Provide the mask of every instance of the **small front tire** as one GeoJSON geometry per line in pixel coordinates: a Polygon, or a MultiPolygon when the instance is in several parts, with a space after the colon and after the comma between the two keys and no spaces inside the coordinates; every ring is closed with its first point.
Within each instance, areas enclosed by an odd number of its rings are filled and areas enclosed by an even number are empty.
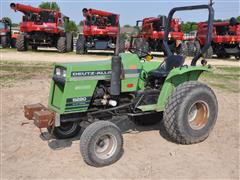
{"type": "Polygon", "coordinates": [[[48,131],[51,135],[52,132],[54,136],[59,139],[64,139],[71,138],[75,136],[80,132],[81,128],[78,124],[77,122],[65,122],[60,124],[62,125],[59,127],[54,127],[53,131],[52,128],[48,127],[48,131]]]}
{"type": "Polygon", "coordinates": [[[80,142],[80,150],[83,158],[86,163],[92,166],[99,167],[106,166],[112,164],[118,160],[119,160],[122,155],[123,151],[123,138],[120,129],[114,124],[108,121],[98,121],[96,122],[91,124],[86,128],[81,137],[80,142]]]}

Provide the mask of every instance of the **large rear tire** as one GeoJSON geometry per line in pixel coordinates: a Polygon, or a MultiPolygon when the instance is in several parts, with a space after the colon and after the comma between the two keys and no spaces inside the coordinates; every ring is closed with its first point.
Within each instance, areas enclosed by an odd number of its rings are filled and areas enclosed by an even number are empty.
{"type": "Polygon", "coordinates": [[[166,104],[161,128],[162,127],[164,134],[167,139],[180,144],[189,144],[198,143],[204,140],[208,137],[214,126],[217,118],[218,109],[218,105],[216,97],[213,91],[206,85],[196,81],[190,81],[179,85],[169,98],[166,104]]]}
{"type": "Polygon", "coordinates": [[[67,44],[66,39],[66,37],[59,37],[57,44],[57,46],[58,52],[63,53],[65,53],[67,51],[67,47],[66,42],[67,44]]]}
{"type": "Polygon", "coordinates": [[[67,50],[67,52],[72,52],[73,50],[73,34],[69,32],[67,32],[66,35],[67,50]]]}
{"type": "Polygon", "coordinates": [[[80,150],[83,158],[86,163],[92,166],[99,167],[106,166],[112,164],[118,160],[119,160],[122,155],[123,151],[123,138],[120,129],[114,124],[110,122],[106,121],[98,121],[96,122],[91,124],[86,128],[81,136],[80,143],[80,150]]]}
{"type": "Polygon", "coordinates": [[[86,40],[84,36],[83,35],[79,35],[76,45],[76,54],[85,54],[86,52],[85,44],[86,40]]]}
{"type": "Polygon", "coordinates": [[[49,133],[53,133],[53,134],[56,138],[61,139],[71,138],[75,136],[80,132],[81,128],[78,124],[79,123],[73,122],[64,122],[66,123],[61,123],[61,126],[59,127],[54,127],[53,131],[52,128],[49,127],[48,130],[49,133]]]}
{"type": "Polygon", "coordinates": [[[16,47],[18,51],[27,51],[28,47],[28,45],[26,37],[22,34],[20,34],[17,39],[16,43],[16,47]]]}

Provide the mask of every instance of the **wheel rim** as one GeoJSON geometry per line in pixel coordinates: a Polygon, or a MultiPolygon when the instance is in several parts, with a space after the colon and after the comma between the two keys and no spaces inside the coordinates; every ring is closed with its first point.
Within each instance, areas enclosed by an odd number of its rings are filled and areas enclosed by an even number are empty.
{"type": "Polygon", "coordinates": [[[107,134],[103,135],[96,140],[94,146],[94,152],[97,157],[101,159],[107,159],[113,156],[116,151],[117,147],[117,140],[115,136],[111,134],[107,134]]]}
{"type": "Polygon", "coordinates": [[[60,127],[59,126],[59,130],[65,134],[69,134],[73,132],[77,127],[77,123],[69,122],[65,123],[62,123],[60,127]]]}
{"type": "Polygon", "coordinates": [[[197,130],[204,128],[208,121],[209,115],[209,107],[207,103],[203,101],[197,101],[191,106],[188,112],[188,120],[189,124],[192,129],[197,130]]]}

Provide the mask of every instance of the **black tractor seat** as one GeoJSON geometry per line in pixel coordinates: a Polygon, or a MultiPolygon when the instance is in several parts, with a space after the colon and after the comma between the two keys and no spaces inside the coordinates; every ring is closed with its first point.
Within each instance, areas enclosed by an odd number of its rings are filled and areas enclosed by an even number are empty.
{"type": "Polygon", "coordinates": [[[186,59],[182,56],[178,55],[172,55],[166,58],[164,63],[160,65],[157,69],[150,71],[148,75],[150,76],[148,77],[155,78],[163,78],[167,77],[168,73],[174,68],[180,67],[184,64],[185,60],[186,59]]]}

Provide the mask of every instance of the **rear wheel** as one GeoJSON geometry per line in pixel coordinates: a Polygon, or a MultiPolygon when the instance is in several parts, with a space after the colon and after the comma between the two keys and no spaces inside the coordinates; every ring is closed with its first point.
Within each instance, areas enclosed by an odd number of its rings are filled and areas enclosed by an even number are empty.
{"type": "Polygon", "coordinates": [[[48,130],[49,133],[53,133],[53,134],[56,138],[61,139],[71,138],[77,135],[81,129],[81,127],[77,124],[79,123],[73,122],[65,122],[60,124],[62,125],[59,127],[54,127],[53,131],[52,128],[49,127],[48,130]]]}
{"type": "Polygon", "coordinates": [[[88,126],[83,133],[80,140],[80,150],[83,158],[86,163],[92,166],[99,167],[109,165],[119,160],[123,152],[123,138],[120,129],[114,124],[110,122],[106,121],[100,121],[93,123],[88,126]]]}
{"type": "Polygon", "coordinates": [[[66,35],[67,50],[67,52],[72,52],[73,50],[73,34],[69,32],[67,32],[66,35]]]}
{"type": "Polygon", "coordinates": [[[119,53],[124,53],[125,51],[125,39],[124,38],[120,38],[119,45],[119,53]]]}
{"type": "Polygon", "coordinates": [[[26,37],[22,34],[20,34],[17,39],[16,43],[16,47],[18,51],[27,51],[28,47],[27,41],[26,37]]]}
{"type": "Polygon", "coordinates": [[[223,58],[221,59],[230,58],[230,55],[226,53],[225,49],[223,48],[225,47],[220,47],[219,49],[218,47],[216,54],[218,58],[223,58]]]}
{"type": "Polygon", "coordinates": [[[210,46],[207,51],[204,55],[205,58],[210,59],[212,58],[213,54],[213,50],[212,46],[210,46]]]}
{"type": "Polygon", "coordinates": [[[9,46],[9,44],[7,36],[1,36],[1,43],[3,48],[8,48],[9,46]]]}
{"type": "Polygon", "coordinates": [[[79,35],[76,45],[76,54],[85,54],[86,50],[85,45],[86,40],[84,36],[83,35],[79,35]]]}
{"type": "Polygon", "coordinates": [[[57,46],[58,52],[63,53],[65,53],[67,51],[66,42],[66,37],[61,37],[58,39],[57,46]]]}
{"type": "Polygon", "coordinates": [[[188,56],[194,56],[195,54],[195,47],[193,42],[188,42],[187,47],[188,45],[187,49],[188,47],[188,56]]]}
{"type": "Polygon", "coordinates": [[[186,44],[185,43],[181,43],[177,49],[177,53],[178,55],[187,56],[188,54],[188,48],[186,44]]]}
{"type": "Polygon", "coordinates": [[[199,41],[194,41],[194,56],[198,54],[199,52],[200,54],[201,49],[201,45],[199,41]]]}
{"type": "Polygon", "coordinates": [[[164,115],[162,123],[162,127],[166,137],[170,140],[177,143],[184,144],[191,144],[200,142],[206,139],[213,128],[215,124],[217,117],[218,110],[218,106],[216,97],[214,93],[207,85],[197,82],[193,81],[189,81],[179,85],[169,98],[167,103],[165,107],[164,115]]]}

